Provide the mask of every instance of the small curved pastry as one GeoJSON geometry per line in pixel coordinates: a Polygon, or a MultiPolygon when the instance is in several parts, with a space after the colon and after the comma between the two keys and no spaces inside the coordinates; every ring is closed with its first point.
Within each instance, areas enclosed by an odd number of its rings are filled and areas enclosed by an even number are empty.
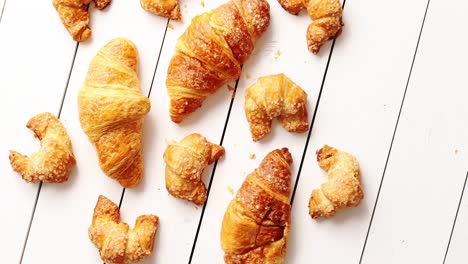
{"type": "Polygon", "coordinates": [[[88,234],[90,239],[99,250],[102,260],[108,264],[123,264],[137,262],[152,254],[154,243],[154,239],[158,226],[158,217],[154,215],[142,215],[137,218],[134,229],[130,230],[128,224],[120,221],[120,214],[118,206],[104,196],[100,195],[95,208],[91,225],[88,230],[88,234]]]}
{"type": "Polygon", "coordinates": [[[258,39],[268,28],[270,19],[269,6],[267,0],[231,0],[213,10],[204,13],[195,17],[185,32],[177,41],[174,55],[171,60],[166,81],[167,90],[170,98],[170,117],[173,122],[178,123],[200,107],[205,99],[229,81],[237,80],[241,72],[241,66],[251,54],[258,39]]]}
{"type": "Polygon", "coordinates": [[[271,132],[272,118],[278,118],[279,123],[286,129],[291,132],[304,132],[308,130],[307,94],[284,74],[277,74],[268,76],[260,77],[257,82],[248,88],[246,92],[244,109],[250,128],[253,140],[256,141],[260,140],[271,132]]]}
{"type": "Polygon", "coordinates": [[[45,112],[35,116],[30,119],[27,124],[27,128],[31,129],[35,135],[41,142],[40,150],[29,157],[23,155],[15,151],[10,151],[9,157],[12,168],[17,172],[21,174],[23,179],[28,182],[34,182],[41,181],[49,183],[61,183],[67,181],[72,168],[76,163],[74,156],[72,152],[72,147],[70,139],[64,127],[58,119],[50,113],[45,112]]]}
{"type": "Polygon", "coordinates": [[[364,196],[361,185],[361,177],[358,163],[355,157],[345,152],[340,151],[330,146],[324,145],[324,147],[317,152],[317,159],[320,167],[328,173],[329,179],[326,183],[322,184],[320,189],[316,189],[312,193],[309,204],[309,213],[313,219],[323,216],[328,218],[334,216],[337,211],[345,207],[357,207],[364,196]]]}
{"type": "Polygon", "coordinates": [[[291,177],[290,166],[293,160],[287,148],[273,150],[264,158],[260,165],[255,171],[248,175],[235,197],[228,206],[223,219],[221,234],[221,244],[225,253],[224,259],[227,264],[247,263],[278,264],[283,262],[287,248],[287,242],[290,226],[290,213],[291,207],[289,201],[291,190],[291,177]]]}
{"type": "Polygon", "coordinates": [[[175,197],[191,201],[198,205],[203,205],[207,198],[207,190],[201,178],[203,172],[207,166],[220,158],[224,153],[224,147],[212,143],[206,140],[206,138],[199,134],[191,134],[179,142],[168,146],[165,151],[163,156],[166,163],[165,178],[166,176],[166,188],[169,193],[175,197]]]}
{"type": "Polygon", "coordinates": [[[179,4],[179,0],[140,0],[141,5],[144,10],[157,15],[160,16],[166,17],[173,20],[180,20],[181,18],[180,8],[179,4]]]}
{"type": "Polygon", "coordinates": [[[81,126],[91,142],[95,145],[99,159],[101,169],[110,177],[118,181],[124,187],[133,187],[139,184],[143,175],[143,154],[142,137],[144,118],[150,109],[150,100],[141,94],[140,85],[137,74],[138,56],[137,48],[130,40],[119,38],[111,41],[100,49],[90,64],[86,78],[78,96],[78,103],[81,126]]]}
{"type": "Polygon", "coordinates": [[[322,45],[329,40],[338,37],[342,30],[343,25],[342,18],[342,7],[339,0],[278,0],[281,5],[284,9],[292,14],[297,14],[302,8],[306,8],[309,15],[313,21],[309,26],[307,32],[307,37],[308,49],[314,54],[318,54],[322,45]]]}
{"type": "MultiPolygon", "coordinates": [[[[53,0],[53,5],[58,13],[61,20],[63,24],[69,33],[73,38],[73,40],[81,42],[82,41],[86,41],[91,35],[91,30],[88,25],[89,23],[89,13],[87,9],[87,5],[93,0],[53,0]]],[[[108,6],[112,0],[94,0],[97,8],[101,10],[108,6]]]]}

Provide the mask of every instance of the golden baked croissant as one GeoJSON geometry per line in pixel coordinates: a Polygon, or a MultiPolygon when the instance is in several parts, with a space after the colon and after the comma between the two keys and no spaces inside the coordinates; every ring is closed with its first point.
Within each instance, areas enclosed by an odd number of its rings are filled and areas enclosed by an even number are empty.
{"type": "Polygon", "coordinates": [[[170,114],[172,121],[178,123],[201,106],[203,101],[210,95],[227,82],[238,79],[241,72],[241,66],[248,58],[253,51],[255,42],[266,30],[269,25],[269,5],[266,0],[232,0],[215,9],[195,17],[187,29],[177,42],[174,55],[168,68],[168,75],[166,80],[167,90],[170,97],[170,114]]]}
{"type": "Polygon", "coordinates": [[[338,37],[341,32],[343,24],[342,19],[342,8],[339,0],[278,0],[282,7],[289,12],[296,15],[302,8],[306,8],[309,15],[313,20],[312,24],[309,25],[307,32],[307,38],[308,48],[313,54],[318,54],[322,45],[330,39],[338,37]]]}
{"type": "Polygon", "coordinates": [[[131,41],[119,38],[111,41],[103,47],[91,61],[85,81],[78,94],[78,103],[81,126],[91,142],[95,145],[98,154],[101,169],[110,177],[117,180],[124,187],[134,187],[141,181],[143,172],[142,132],[144,117],[150,110],[150,102],[147,97],[141,94],[137,71],[138,58],[137,49],[131,41]]]}
{"type": "Polygon", "coordinates": [[[207,166],[220,158],[224,153],[224,148],[208,141],[202,135],[194,133],[186,137],[177,143],[169,145],[166,149],[163,156],[166,163],[165,175],[166,181],[166,188],[170,194],[178,198],[191,201],[198,205],[202,205],[207,200],[207,190],[201,178],[203,171],[207,166]]]}
{"type": "Polygon", "coordinates": [[[179,4],[179,0],[140,0],[140,3],[143,9],[151,13],[156,14],[156,15],[166,17],[175,20],[180,20],[181,18],[180,8],[179,4]]]}
{"type": "Polygon", "coordinates": [[[155,234],[157,230],[159,218],[154,215],[142,215],[137,218],[134,228],[130,231],[128,224],[120,221],[120,214],[118,206],[104,196],[100,195],[95,208],[91,225],[88,230],[88,234],[90,239],[99,250],[102,260],[109,264],[125,264],[139,261],[152,254],[153,250],[155,234]]]}
{"type": "Polygon", "coordinates": [[[260,140],[271,132],[272,118],[278,118],[279,123],[286,129],[291,132],[304,132],[308,130],[307,94],[284,74],[277,74],[268,76],[260,77],[257,82],[248,88],[246,92],[244,109],[248,121],[250,125],[251,134],[254,141],[260,140]]]}
{"type": "Polygon", "coordinates": [[[291,207],[289,201],[291,189],[291,178],[290,165],[293,159],[287,148],[273,150],[264,158],[260,165],[255,171],[248,175],[235,197],[228,206],[223,219],[221,234],[221,243],[225,254],[224,259],[226,263],[249,263],[278,264],[283,262],[286,253],[288,236],[290,227],[290,213],[291,207]]]}
{"type": "MultiPolygon", "coordinates": [[[[87,40],[91,34],[91,30],[88,25],[89,23],[89,14],[87,9],[87,5],[93,0],[53,0],[53,5],[58,13],[61,20],[63,24],[74,40],[79,42],[87,40]]],[[[112,0],[94,0],[97,8],[101,10],[108,6],[112,0]]]]}
{"type": "Polygon", "coordinates": [[[76,162],[72,151],[72,147],[70,139],[64,127],[58,119],[50,113],[45,112],[33,117],[27,122],[27,127],[32,130],[41,142],[40,150],[29,157],[23,155],[15,151],[10,151],[9,157],[12,168],[17,172],[21,174],[23,179],[28,182],[35,182],[40,181],[52,183],[59,183],[67,181],[72,168],[76,162]]]}
{"type": "Polygon", "coordinates": [[[357,207],[364,196],[361,185],[361,177],[358,163],[355,157],[345,152],[340,151],[332,147],[326,145],[317,152],[317,158],[320,167],[328,173],[329,179],[326,183],[322,184],[321,188],[313,191],[309,203],[309,213],[313,219],[322,216],[327,217],[331,217],[335,215],[337,211],[345,207],[357,207]]]}

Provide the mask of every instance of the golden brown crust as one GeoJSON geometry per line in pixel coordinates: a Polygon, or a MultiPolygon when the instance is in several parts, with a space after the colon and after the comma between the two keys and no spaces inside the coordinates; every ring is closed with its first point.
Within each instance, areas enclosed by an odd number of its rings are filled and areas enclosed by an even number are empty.
{"type": "Polygon", "coordinates": [[[307,94],[284,74],[277,74],[268,76],[260,77],[257,82],[248,88],[246,92],[244,109],[250,128],[253,140],[256,141],[260,140],[271,132],[272,118],[278,118],[279,123],[286,129],[291,132],[304,132],[308,130],[307,94]]]}
{"type": "Polygon", "coordinates": [[[241,71],[240,65],[244,63],[253,51],[255,42],[266,30],[269,24],[269,4],[264,0],[232,0],[215,9],[195,17],[187,29],[177,42],[175,52],[169,66],[166,82],[168,93],[170,97],[170,114],[172,121],[178,123],[201,106],[204,100],[227,82],[238,79],[241,71]]]}
{"type": "Polygon", "coordinates": [[[191,201],[198,205],[202,205],[207,200],[207,190],[201,178],[203,172],[207,166],[220,158],[224,153],[224,147],[212,143],[206,140],[206,138],[199,134],[191,134],[179,142],[169,145],[164,152],[164,159],[166,163],[166,188],[170,194],[178,198],[191,201]]]}
{"type": "Polygon", "coordinates": [[[329,179],[326,183],[322,184],[321,188],[313,191],[309,203],[309,213],[313,219],[322,216],[329,218],[333,216],[341,209],[347,207],[357,207],[364,196],[361,185],[361,180],[359,166],[355,157],[347,153],[325,145],[324,147],[317,152],[317,158],[320,167],[328,173],[329,179]]]}
{"type": "Polygon", "coordinates": [[[140,3],[143,9],[151,13],[156,14],[156,15],[166,17],[174,20],[178,20],[182,19],[180,11],[179,0],[140,0],[140,3]]]}
{"type": "Polygon", "coordinates": [[[252,173],[247,176],[243,184],[225,212],[222,225],[221,236],[221,244],[225,254],[224,258],[226,263],[253,263],[278,264],[283,262],[286,253],[288,236],[290,227],[290,210],[289,197],[291,190],[291,178],[290,165],[293,159],[287,148],[273,150],[265,157],[258,168],[252,173]]]}
{"type": "Polygon", "coordinates": [[[95,246],[99,249],[102,260],[109,264],[121,264],[140,261],[152,254],[153,250],[155,234],[157,230],[159,220],[157,216],[153,215],[142,215],[137,218],[134,229],[130,230],[128,224],[120,221],[120,216],[119,207],[104,196],[100,195],[95,208],[91,225],[88,230],[89,237],[95,246]]]}
{"type": "MultiPolygon", "coordinates": [[[[88,25],[89,23],[89,13],[87,9],[87,5],[93,0],[53,0],[53,5],[58,13],[61,20],[63,24],[69,33],[75,41],[86,41],[91,35],[91,30],[88,25]]],[[[94,0],[98,9],[103,9],[110,4],[111,0],[94,0]]]]}
{"type": "Polygon", "coordinates": [[[59,183],[67,181],[72,168],[76,163],[73,153],[70,139],[64,127],[58,119],[50,113],[45,112],[33,117],[27,122],[27,127],[33,131],[35,135],[41,142],[40,150],[28,157],[21,154],[15,151],[10,151],[9,157],[12,168],[17,172],[21,174],[23,179],[28,182],[34,182],[41,181],[51,183],[59,183]]]}
{"type": "Polygon", "coordinates": [[[124,39],[114,39],[104,46],[91,61],[85,81],[79,92],[78,102],[81,126],[90,140],[96,147],[101,169],[110,177],[117,180],[124,187],[134,187],[141,181],[143,174],[143,154],[142,137],[144,117],[150,110],[150,100],[141,94],[140,85],[137,74],[138,56],[137,49],[131,41],[124,39]]]}
{"type": "Polygon", "coordinates": [[[342,30],[343,25],[342,18],[342,7],[339,0],[278,0],[278,1],[284,9],[292,14],[296,14],[303,8],[307,8],[307,11],[313,22],[309,25],[306,36],[309,50],[314,54],[318,54],[322,45],[329,40],[338,37],[342,30]]]}

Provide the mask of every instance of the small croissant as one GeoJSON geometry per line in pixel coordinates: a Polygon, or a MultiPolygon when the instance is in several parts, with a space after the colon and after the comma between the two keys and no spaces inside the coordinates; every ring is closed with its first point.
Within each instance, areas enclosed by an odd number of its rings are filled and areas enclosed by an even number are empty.
{"type": "Polygon", "coordinates": [[[247,119],[250,125],[251,134],[254,141],[260,140],[271,132],[272,119],[277,117],[280,124],[286,129],[291,132],[304,132],[308,130],[307,93],[296,84],[283,74],[277,74],[268,76],[260,77],[257,82],[247,89],[245,97],[245,104],[244,108],[247,119]]]}
{"type": "Polygon", "coordinates": [[[223,218],[221,234],[221,245],[225,253],[224,258],[226,264],[281,264],[286,256],[288,238],[291,222],[291,206],[289,200],[291,192],[291,173],[290,168],[292,161],[292,157],[287,148],[273,150],[265,156],[258,168],[248,175],[236,195],[227,208],[223,218]]]}
{"type": "Polygon", "coordinates": [[[323,216],[328,218],[334,216],[338,210],[347,207],[355,207],[359,205],[364,196],[361,184],[361,179],[359,166],[356,158],[346,152],[340,151],[332,147],[326,145],[317,152],[317,159],[320,167],[328,173],[329,179],[326,183],[322,184],[321,188],[313,191],[309,203],[309,213],[313,219],[323,216]]]}
{"type": "Polygon", "coordinates": [[[342,30],[343,25],[342,18],[342,7],[339,0],[278,0],[282,7],[291,14],[297,14],[301,9],[306,8],[309,15],[313,21],[309,26],[307,32],[307,37],[308,49],[314,54],[318,54],[322,45],[329,40],[338,37],[342,30]]]}
{"type": "Polygon", "coordinates": [[[67,181],[72,168],[76,163],[74,156],[72,152],[72,147],[70,139],[64,127],[58,119],[50,113],[45,112],[33,117],[27,122],[27,127],[32,130],[41,142],[40,150],[29,157],[23,155],[15,151],[10,151],[9,157],[12,168],[17,172],[21,174],[23,179],[28,182],[34,182],[41,181],[51,183],[59,183],[67,181]]]}
{"type": "Polygon", "coordinates": [[[110,177],[118,181],[124,187],[133,187],[139,184],[143,175],[143,157],[142,134],[144,118],[150,109],[150,102],[148,98],[141,94],[140,85],[137,74],[138,54],[137,49],[133,43],[126,39],[118,38],[111,41],[102,48],[98,52],[91,62],[88,71],[85,81],[78,94],[78,103],[81,126],[91,142],[95,145],[98,155],[101,169],[110,177]]]}
{"type": "Polygon", "coordinates": [[[207,166],[220,158],[224,153],[224,148],[208,141],[202,135],[194,133],[188,136],[179,142],[168,146],[165,151],[163,156],[166,163],[166,188],[170,194],[178,198],[191,201],[198,205],[202,205],[207,200],[207,190],[201,178],[203,172],[207,166]]]}
{"type": "MultiPolygon", "coordinates": [[[[75,41],[86,41],[91,35],[91,30],[89,27],[89,13],[87,9],[88,4],[93,0],[53,0],[53,5],[58,13],[61,20],[63,24],[69,33],[75,41]]],[[[97,8],[101,10],[108,6],[112,0],[94,0],[97,8]]]]}
{"type": "Polygon", "coordinates": [[[140,2],[141,6],[144,10],[157,15],[160,16],[166,17],[173,20],[178,20],[182,19],[180,11],[179,0],[140,0],[140,2]]]}
{"type": "Polygon", "coordinates": [[[104,196],[100,195],[95,208],[91,225],[88,230],[88,234],[90,239],[99,250],[102,260],[109,264],[123,264],[137,262],[152,254],[153,250],[155,234],[157,230],[159,220],[157,216],[153,215],[142,215],[137,218],[134,229],[130,230],[128,224],[120,221],[120,214],[118,206],[104,196]]]}

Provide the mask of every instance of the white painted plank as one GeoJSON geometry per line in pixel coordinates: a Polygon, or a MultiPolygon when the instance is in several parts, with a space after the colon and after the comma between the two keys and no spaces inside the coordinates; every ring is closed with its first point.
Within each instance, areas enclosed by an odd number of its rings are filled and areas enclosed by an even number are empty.
{"type": "MultiPolygon", "coordinates": [[[[168,193],[165,186],[165,163],[163,159],[163,154],[168,141],[175,139],[177,141],[192,133],[200,133],[213,143],[219,144],[220,142],[232,95],[232,92],[225,87],[221,87],[216,93],[207,98],[202,107],[192,114],[179,125],[172,122],[169,116],[169,98],[167,94],[165,84],[168,66],[174,50],[177,39],[185,30],[194,16],[217,7],[221,3],[207,0],[204,8],[197,0],[182,6],[184,22],[171,22],[173,29],[169,28],[165,40],[151,95],[152,109],[151,113],[147,120],[145,143],[145,155],[147,162],[145,168],[146,176],[139,187],[133,190],[127,189],[122,204],[122,215],[128,219],[134,219],[138,216],[149,211],[156,213],[160,218],[160,227],[157,232],[155,248],[155,253],[152,257],[147,259],[146,263],[188,263],[193,242],[202,209],[192,203],[172,197],[168,193]]],[[[207,184],[211,175],[213,165],[207,167],[204,173],[203,180],[207,184]]],[[[227,160],[223,157],[219,161],[223,163],[227,160]]],[[[228,152],[230,160],[233,154],[228,152]]],[[[260,48],[265,46],[259,43],[260,48]]],[[[233,87],[236,83],[230,83],[233,87]]]]}
{"type": "MultiPolygon", "coordinates": [[[[126,37],[135,43],[139,51],[139,73],[143,94],[148,94],[167,21],[167,19],[154,16],[142,10],[138,2],[130,1],[114,1],[103,13],[90,6],[93,35],[89,42],[80,43],[61,117],[62,121],[69,131],[78,165],[74,170],[68,182],[61,185],[43,185],[25,254],[23,263],[61,263],[65,260],[69,263],[99,263],[100,259],[98,251],[88,238],[87,229],[91,222],[93,211],[98,195],[103,194],[118,204],[123,189],[117,182],[104,175],[98,165],[98,160],[94,147],[88,140],[79,123],[77,103],[77,95],[84,79],[90,62],[92,58],[102,46],[115,37],[126,37]],[[77,251],[80,255],[75,258],[69,256],[76,256],[77,251]]],[[[136,219],[126,219],[132,225],[136,219]]],[[[147,213],[153,213],[152,209],[147,207],[147,213]]],[[[152,162],[147,159],[147,164],[152,162]]]]}
{"type": "MultiPolygon", "coordinates": [[[[29,184],[23,181],[20,176],[11,169],[8,158],[8,150],[13,149],[25,154],[29,155],[38,150],[39,142],[34,138],[33,133],[26,128],[27,121],[33,116],[42,112],[48,111],[57,115],[71,64],[76,44],[71,40],[66,32],[60,30],[62,26],[52,6],[44,5],[41,1],[28,0],[24,1],[8,1],[0,25],[0,86],[2,90],[0,101],[2,108],[2,134],[0,141],[1,158],[0,163],[0,173],[3,177],[0,186],[0,209],[2,216],[0,220],[0,243],[2,247],[2,262],[9,263],[15,263],[19,261],[39,184],[29,184]],[[55,28],[59,30],[50,30],[55,28]]],[[[0,12],[3,5],[3,0],[0,4],[0,12]]]]}
{"type": "MultiPolygon", "coordinates": [[[[270,27],[259,45],[259,51],[244,66],[244,70],[237,91],[223,143],[226,149],[226,162],[222,161],[218,164],[212,185],[210,194],[195,250],[192,263],[221,263],[223,259],[223,253],[220,246],[220,234],[222,219],[228,204],[233,197],[228,189],[238,190],[247,175],[256,168],[267,153],[276,148],[288,147],[294,159],[292,171],[294,180],[308,133],[289,133],[274,120],[271,134],[256,143],[252,141],[248,123],[244,113],[245,90],[262,76],[280,73],[284,73],[305,90],[308,94],[308,103],[309,119],[311,119],[315,107],[330,51],[331,41],[323,47],[319,56],[312,55],[307,49],[305,37],[305,31],[311,19],[304,13],[298,17],[287,14],[276,1],[270,1],[271,15],[272,19],[270,27]],[[249,154],[255,154],[256,158],[250,159],[249,154]]],[[[337,42],[348,42],[348,37],[345,32],[337,42]]]]}
{"type": "MultiPolygon", "coordinates": [[[[468,114],[468,105],[466,104],[468,80],[466,76],[468,65],[466,65],[468,37],[458,33],[464,30],[464,23],[468,9],[468,3],[461,1],[437,1],[431,1],[401,117],[375,214],[363,260],[363,263],[375,263],[383,259],[391,263],[442,263],[446,249],[466,174],[468,159],[466,152],[468,148],[466,118],[468,114]],[[441,35],[448,36],[458,36],[456,41],[450,42],[450,48],[441,49],[447,43],[441,35]]],[[[459,259],[451,263],[465,263],[459,259]]]]}
{"type": "MultiPolygon", "coordinates": [[[[317,168],[314,154],[316,149],[324,143],[332,144],[353,152],[361,159],[368,161],[363,163],[363,171],[365,175],[380,175],[383,167],[399,105],[403,92],[424,8],[424,1],[415,1],[411,3],[377,3],[367,0],[347,2],[344,11],[344,31],[336,43],[328,73],[300,182],[295,198],[292,219],[292,229],[286,263],[308,263],[312,259],[318,263],[345,263],[358,261],[362,243],[356,243],[357,234],[362,242],[366,233],[372,204],[378,187],[378,176],[366,181],[366,191],[369,197],[358,211],[354,210],[339,215],[333,220],[315,222],[308,215],[308,199],[313,188],[326,179],[317,168]],[[399,21],[392,20],[393,14],[399,11],[399,21]],[[400,4],[405,4],[405,11],[398,10],[400,4]],[[373,129],[362,130],[371,124],[373,129]],[[397,44],[399,49],[388,49],[397,44]],[[356,211],[361,213],[350,218],[356,211]]],[[[242,108],[244,101],[241,90],[235,104],[225,141],[226,148],[238,153],[229,164],[222,164],[217,168],[210,198],[197,245],[197,249],[193,263],[206,263],[209,259],[222,260],[222,254],[219,244],[219,234],[224,211],[232,197],[227,190],[228,186],[238,189],[247,174],[258,165],[264,155],[272,149],[285,146],[289,147],[294,157],[293,175],[296,176],[305,143],[305,135],[290,134],[276,126],[274,134],[264,142],[252,143],[248,134],[248,128],[242,108]],[[247,157],[249,153],[256,153],[257,159],[250,162],[247,157]],[[246,164],[243,166],[235,166],[231,164],[246,164]]],[[[271,61],[263,60],[260,67],[256,66],[255,75],[263,75],[273,71],[283,71],[290,75],[309,92],[311,106],[308,110],[312,113],[321,83],[327,48],[322,51],[323,58],[316,58],[301,49],[302,32],[287,32],[292,26],[288,25],[284,14],[276,14],[284,17],[279,26],[285,30],[276,29],[275,36],[279,33],[278,40],[299,38],[296,48],[284,41],[284,57],[284,65],[269,65],[271,61]],[[301,58],[311,58],[311,62],[303,65],[301,58]],[[296,67],[290,66],[300,64],[301,70],[296,67]]],[[[248,81],[240,87],[244,88],[253,81],[248,81]]]]}
{"type": "MultiPolygon", "coordinates": [[[[468,262],[468,253],[466,249],[468,238],[468,190],[465,185],[465,188],[462,201],[461,202],[458,217],[457,217],[451,241],[449,246],[445,263],[450,264],[464,263],[468,262]]],[[[464,153],[461,155],[466,155],[466,150],[463,150],[464,153]]]]}

